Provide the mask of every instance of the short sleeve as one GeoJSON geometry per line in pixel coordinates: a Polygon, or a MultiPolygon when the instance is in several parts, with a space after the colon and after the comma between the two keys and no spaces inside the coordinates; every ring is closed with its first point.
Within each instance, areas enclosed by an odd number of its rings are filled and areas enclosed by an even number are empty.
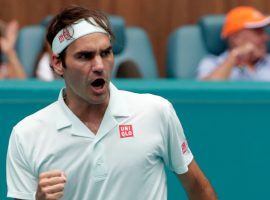
{"type": "Polygon", "coordinates": [[[178,174],[180,174],[184,173],[188,171],[188,166],[193,159],[193,156],[188,146],[188,144],[185,136],[183,130],[182,126],[176,114],[174,109],[170,103],[169,102],[169,106],[167,107],[165,119],[166,119],[166,125],[164,137],[165,150],[163,159],[166,165],[167,166],[173,171],[178,174]]]}
{"type": "Polygon", "coordinates": [[[12,198],[23,199],[34,199],[35,194],[37,186],[37,180],[26,158],[21,144],[16,133],[15,129],[13,129],[13,130],[10,137],[8,150],[7,157],[6,171],[7,173],[7,183],[8,191],[7,196],[12,198]]]}
{"type": "Polygon", "coordinates": [[[218,64],[217,60],[218,60],[216,56],[212,55],[210,55],[206,57],[201,60],[198,67],[197,73],[197,77],[198,79],[202,79],[208,75],[216,68],[218,64]]]}

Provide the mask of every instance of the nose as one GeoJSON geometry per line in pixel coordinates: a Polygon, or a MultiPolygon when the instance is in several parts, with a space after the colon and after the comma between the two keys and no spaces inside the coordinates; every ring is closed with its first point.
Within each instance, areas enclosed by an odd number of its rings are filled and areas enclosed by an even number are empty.
{"type": "Polygon", "coordinates": [[[96,55],[92,61],[92,71],[98,73],[102,73],[104,69],[104,65],[102,57],[100,55],[96,55]]]}

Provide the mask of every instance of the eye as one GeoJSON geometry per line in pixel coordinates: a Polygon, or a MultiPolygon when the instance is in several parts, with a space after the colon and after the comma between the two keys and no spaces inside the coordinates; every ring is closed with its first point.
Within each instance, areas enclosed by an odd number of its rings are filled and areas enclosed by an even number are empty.
{"type": "Polygon", "coordinates": [[[112,52],[112,48],[111,48],[101,51],[100,56],[103,58],[108,57],[112,52]]]}
{"type": "Polygon", "coordinates": [[[77,53],[75,57],[78,59],[85,60],[89,60],[93,58],[95,54],[96,53],[90,52],[79,52],[78,55],[77,53]]]}

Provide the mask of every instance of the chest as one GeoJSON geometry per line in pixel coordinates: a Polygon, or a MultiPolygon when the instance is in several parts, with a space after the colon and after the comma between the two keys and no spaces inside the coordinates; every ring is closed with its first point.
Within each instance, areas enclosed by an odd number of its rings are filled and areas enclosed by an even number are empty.
{"type": "Polygon", "coordinates": [[[236,80],[246,80],[263,81],[269,81],[270,79],[270,66],[255,66],[257,67],[253,70],[252,70],[245,68],[234,68],[231,75],[231,79],[236,80]]]}
{"type": "Polygon", "coordinates": [[[65,133],[63,133],[56,135],[45,142],[41,142],[42,148],[37,148],[34,150],[35,154],[33,159],[34,161],[35,170],[38,174],[42,172],[57,169],[63,170],[68,174],[80,174],[84,177],[86,173],[89,177],[97,177],[108,173],[112,174],[118,171],[135,168],[144,167],[148,165],[153,165],[160,162],[164,148],[163,145],[162,129],[159,125],[153,126],[149,126],[149,122],[144,122],[133,120],[128,120],[117,125],[101,137],[101,135],[97,135],[93,138],[81,137],[71,134],[67,129],[65,133]]]}
{"type": "Polygon", "coordinates": [[[39,134],[43,135],[36,141],[32,148],[31,152],[34,152],[29,160],[31,160],[36,176],[42,172],[58,169],[66,173],[68,181],[65,187],[67,199],[84,199],[78,197],[82,194],[91,193],[91,197],[96,200],[105,187],[108,190],[113,187],[120,189],[115,183],[117,182],[120,185],[125,185],[127,179],[135,185],[139,185],[146,184],[145,177],[153,177],[147,179],[150,185],[161,172],[163,168],[164,140],[162,135],[164,131],[161,123],[157,123],[156,119],[139,116],[118,121],[117,124],[110,129],[103,128],[104,132],[101,131],[93,137],[84,137],[88,134],[73,133],[71,129],[66,129],[56,134],[50,134],[51,130],[44,130],[39,134]]]}

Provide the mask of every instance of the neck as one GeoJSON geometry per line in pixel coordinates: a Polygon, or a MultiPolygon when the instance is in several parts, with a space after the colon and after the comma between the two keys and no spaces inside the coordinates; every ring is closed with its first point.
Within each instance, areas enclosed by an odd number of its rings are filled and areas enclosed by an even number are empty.
{"type": "Polygon", "coordinates": [[[75,98],[73,98],[64,92],[63,95],[64,100],[66,104],[75,115],[93,132],[96,133],[100,125],[104,115],[109,103],[109,96],[108,98],[104,103],[98,104],[92,104],[86,101],[81,99],[79,100],[70,100],[75,98]]]}

